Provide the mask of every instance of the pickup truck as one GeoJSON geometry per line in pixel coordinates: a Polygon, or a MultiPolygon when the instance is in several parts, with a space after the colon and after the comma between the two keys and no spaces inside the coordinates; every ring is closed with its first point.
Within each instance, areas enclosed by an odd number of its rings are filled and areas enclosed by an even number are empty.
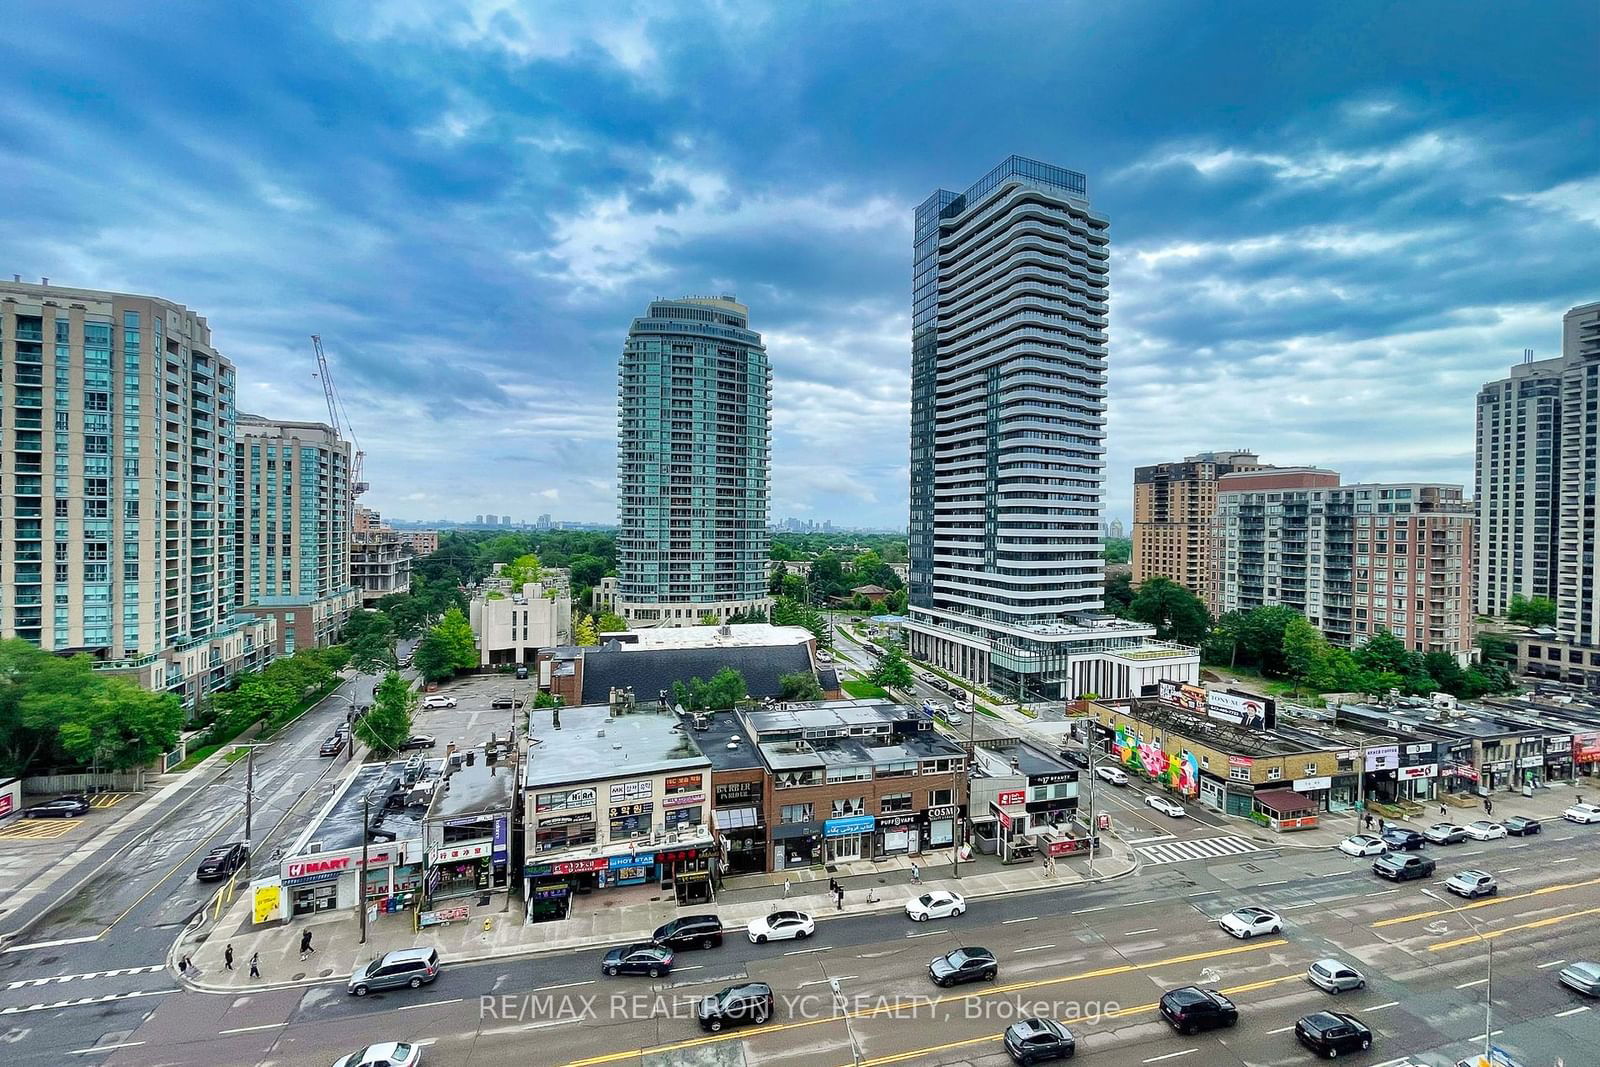
{"type": "Polygon", "coordinates": [[[1436,866],[1435,861],[1416,854],[1401,854],[1391,853],[1375,860],[1372,865],[1373,872],[1380,876],[1397,882],[1429,877],[1434,873],[1436,866]]]}

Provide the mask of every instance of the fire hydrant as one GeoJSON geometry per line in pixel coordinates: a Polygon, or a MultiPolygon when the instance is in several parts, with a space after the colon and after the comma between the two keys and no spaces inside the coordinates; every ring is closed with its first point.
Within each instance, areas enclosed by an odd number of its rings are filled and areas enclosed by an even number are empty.
{"type": "Polygon", "coordinates": [[[485,918],[483,925],[483,930],[486,932],[492,930],[493,918],[485,918]]]}

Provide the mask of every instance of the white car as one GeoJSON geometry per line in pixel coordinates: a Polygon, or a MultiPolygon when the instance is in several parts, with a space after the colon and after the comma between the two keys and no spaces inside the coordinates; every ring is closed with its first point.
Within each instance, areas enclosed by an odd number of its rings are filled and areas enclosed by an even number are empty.
{"type": "Polygon", "coordinates": [[[1577,823],[1589,823],[1600,822],[1600,806],[1581,802],[1573,805],[1564,810],[1562,814],[1563,819],[1577,823]]]}
{"type": "Polygon", "coordinates": [[[759,944],[771,941],[795,939],[802,940],[814,934],[815,926],[814,920],[808,914],[797,911],[778,911],[752,921],[746,929],[750,942],[759,944]]]}
{"type": "Polygon", "coordinates": [[[1378,856],[1385,855],[1388,851],[1388,847],[1382,839],[1372,835],[1354,835],[1345,839],[1337,846],[1340,851],[1348,855],[1357,857],[1378,856]]]}
{"type": "Polygon", "coordinates": [[[1505,825],[1487,820],[1479,820],[1468,824],[1463,828],[1468,836],[1477,841],[1486,841],[1505,838],[1509,835],[1505,825]]]}
{"type": "Polygon", "coordinates": [[[926,921],[932,918],[954,917],[962,915],[966,909],[965,899],[959,894],[942,890],[933,890],[907,901],[905,908],[907,916],[914,921],[926,921]]]}
{"type": "Polygon", "coordinates": [[[1280,933],[1283,928],[1282,918],[1276,913],[1266,909],[1257,907],[1246,907],[1227,914],[1218,920],[1218,926],[1235,938],[1246,939],[1262,934],[1280,933]]]}
{"type": "Polygon", "coordinates": [[[1114,767],[1101,766],[1096,768],[1095,772],[1096,776],[1113,785],[1125,787],[1128,783],[1128,779],[1125,773],[1114,767]]]}
{"type": "Polygon", "coordinates": [[[1146,805],[1170,817],[1176,818],[1185,816],[1186,812],[1182,806],[1163,796],[1153,794],[1146,797],[1146,805]]]}
{"type": "Polygon", "coordinates": [[[387,1042],[371,1045],[341,1058],[334,1063],[333,1067],[414,1067],[421,1062],[421,1045],[405,1043],[387,1042]]]}
{"type": "Polygon", "coordinates": [[[452,709],[457,707],[457,702],[455,698],[439,695],[433,695],[423,699],[421,705],[424,710],[452,709]]]}

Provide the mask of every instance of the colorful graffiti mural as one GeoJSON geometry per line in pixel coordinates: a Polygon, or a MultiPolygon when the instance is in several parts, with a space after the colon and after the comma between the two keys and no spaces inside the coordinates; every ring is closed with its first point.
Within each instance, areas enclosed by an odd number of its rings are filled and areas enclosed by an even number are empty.
{"type": "Polygon", "coordinates": [[[1185,751],[1173,758],[1159,746],[1143,741],[1134,730],[1120,723],[1115,729],[1115,744],[1118,760],[1125,767],[1185,796],[1198,796],[1200,779],[1198,761],[1192,753],[1185,751]]]}

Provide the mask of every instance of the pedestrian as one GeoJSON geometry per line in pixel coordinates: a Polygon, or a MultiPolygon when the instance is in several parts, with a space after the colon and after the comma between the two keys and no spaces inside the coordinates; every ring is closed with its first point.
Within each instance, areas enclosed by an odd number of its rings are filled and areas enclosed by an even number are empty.
{"type": "Polygon", "coordinates": [[[234,958],[234,952],[230,943],[225,950],[225,969],[231,972],[234,968],[233,964],[234,958]]]}
{"type": "Polygon", "coordinates": [[[1485,808],[1486,814],[1493,815],[1493,802],[1492,798],[1485,797],[1485,808]]]}
{"type": "Polygon", "coordinates": [[[259,952],[253,952],[249,960],[250,970],[249,978],[258,979],[261,977],[259,969],[259,952]]]}
{"type": "Polygon", "coordinates": [[[1365,817],[1365,828],[1369,830],[1372,829],[1373,823],[1373,817],[1369,812],[1365,817]]]}
{"type": "Polygon", "coordinates": [[[921,884],[920,867],[914,860],[911,865],[911,880],[912,884],[921,884]]]}
{"type": "Polygon", "coordinates": [[[300,959],[303,961],[316,950],[312,947],[313,932],[308,928],[302,935],[300,947],[300,959]]]}
{"type": "Polygon", "coordinates": [[[1440,815],[1448,815],[1447,806],[1441,802],[1439,810],[1440,815]]]}
{"type": "Polygon", "coordinates": [[[830,876],[829,887],[829,893],[836,896],[840,887],[836,878],[830,876]]]}
{"type": "Polygon", "coordinates": [[[1386,823],[1384,818],[1380,816],[1377,821],[1378,830],[1380,834],[1383,833],[1386,828],[1386,823]]]}
{"type": "Polygon", "coordinates": [[[845,894],[845,889],[841,886],[836,890],[836,906],[837,910],[842,911],[844,902],[845,894]]]}
{"type": "Polygon", "coordinates": [[[190,955],[186,954],[181,957],[179,963],[180,975],[187,976],[192,966],[190,955]]]}
{"type": "Polygon", "coordinates": [[[785,900],[789,899],[791,890],[791,884],[789,880],[785,879],[782,889],[782,898],[785,900]]]}

